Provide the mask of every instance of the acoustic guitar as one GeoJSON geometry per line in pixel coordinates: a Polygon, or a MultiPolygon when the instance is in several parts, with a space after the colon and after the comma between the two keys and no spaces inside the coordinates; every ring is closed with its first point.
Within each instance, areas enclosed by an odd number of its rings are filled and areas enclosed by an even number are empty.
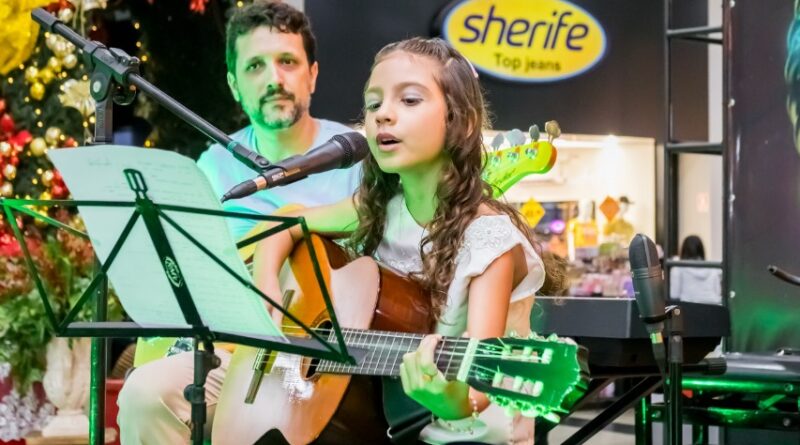
{"type": "MultiPolygon", "coordinates": [[[[348,350],[358,363],[351,365],[238,346],[231,360],[215,415],[212,444],[282,443],[301,444],[387,443],[387,426],[383,415],[380,386],[372,376],[397,377],[403,354],[416,349],[424,334],[434,329],[429,296],[412,281],[394,274],[366,256],[348,263],[345,253],[335,243],[312,234],[312,241],[348,350]]],[[[529,416],[547,416],[554,420],[585,390],[588,379],[585,351],[575,344],[553,336],[546,338],[533,335],[528,338],[496,338],[479,340],[461,337],[445,337],[436,348],[435,362],[447,379],[462,381],[487,395],[492,402],[529,416]]],[[[311,257],[305,243],[298,243],[280,277],[288,310],[304,323],[330,336],[330,319],[312,269],[311,257]]],[[[297,335],[301,332],[296,325],[284,323],[286,335],[297,335]]]]}

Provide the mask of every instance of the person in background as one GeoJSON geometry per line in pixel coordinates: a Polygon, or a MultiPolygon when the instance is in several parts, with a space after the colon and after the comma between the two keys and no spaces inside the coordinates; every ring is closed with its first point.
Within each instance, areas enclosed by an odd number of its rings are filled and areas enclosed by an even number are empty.
{"type": "MultiPolygon", "coordinates": [[[[247,127],[231,135],[234,140],[256,151],[273,164],[293,155],[300,155],[325,142],[335,135],[351,131],[348,127],[335,122],[314,118],[309,113],[311,96],[314,91],[319,68],[315,54],[316,42],[307,17],[301,12],[284,3],[258,1],[238,9],[228,22],[226,33],[227,81],[233,96],[241,105],[250,122],[247,127]]],[[[183,391],[193,380],[193,352],[184,352],[154,361],[135,369],[126,381],[118,398],[121,444],[180,444],[189,442],[191,406],[184,398],[183,391]]],[[[283,187],[262,191],[242,199],[226,201],[224,210],[256,214],[269,214],[290,203],[305,206],[315,206],[333,203],[353,194],[360,180],[360,166],[344,170],[334,170],[314,175],[283,187]]],[[[254,177],[255,173],[237,160],[222,146],[215,144],[201,155],[198,165],[208,178],[215,192],[220,196],[237,184],[254,177]]],[[[215,351],[222,365],[210,372],[205,386],[208,411],[207,428],[212,424],[217,401],[230,359],[230,353],[218,347],[215,351]]],[[[257,230],[254,220],[228,218],[227,222],[234,240],[245,239],[251,231],[257,230]]]]}
{"type": "MultiPolygon", "coordinates": [[[[681,267],[673,267],[670,271],[670,299],[691,302],[711,304],[722,304],[721,289],[721,270],[713,268],[681,267]]],[[[697,235],[690,235],[683,240],[680,251],[680,260],[705,260],[705,253],[702,241],[697,235]]]]}

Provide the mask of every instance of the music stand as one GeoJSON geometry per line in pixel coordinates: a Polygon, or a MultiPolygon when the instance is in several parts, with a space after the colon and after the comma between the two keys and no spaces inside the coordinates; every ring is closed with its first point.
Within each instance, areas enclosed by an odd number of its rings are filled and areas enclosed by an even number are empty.
{"type": "Polygon", "coordinates": [[[141,171],[126,168],[125,175],[130,189],[136,193],[134,202],[106,201],[55,200],[0,199],[0,203],[23,252],[27,266],[42,300],[50,324],[57,336],[72,337],[103,337],[160,336],[193,337],[197,346],[194,355],[195,369],[193,383],[185,389],[185,397],[192,405],[192,444],[202,445],[206,413],[204,385],[208,372],[219,365],[219,358],[214,355],[213,341],[217,340],[356,365],[355,359],[348,353],[314,249],[305,220],[301,218],[270,216],[170,205],[161,205],[154,202],[147,195],[148,188],[141,171]],[[301,226],[323,298],[330,317],[337,347],[310,328],[275,301],[239,275],[168,215],[166,211],[278,222],[278,225],[236,244],[240,248],[297,225],[301,226]],[[132,209],[132,213],[106,260],[100,266],[91,282],[63,320],[57,320],[48,295],[13,212],[25,214],[88,240],[89,235],[54,219],[31,210],[28,206],[50,206],[54,205],[69,207],[120,207],[132,209]],[[89,298],[108,277],[108,271],[140,217],[144,223],[187,326],[174,326],[128,322],[74,322],[75,318],[89,298]],[[164,229],[163,221],[174,229],[245,287],[253,292],[299,326],[310,338],[293,338],[289,340],[279,337],[213,330],[200,315],[164,229]]]}

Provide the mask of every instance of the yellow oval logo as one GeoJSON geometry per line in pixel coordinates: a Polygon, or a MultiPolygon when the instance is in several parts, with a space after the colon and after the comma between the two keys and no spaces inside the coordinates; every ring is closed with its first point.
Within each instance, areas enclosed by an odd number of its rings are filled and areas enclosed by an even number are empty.
{"type": "Polygon", "coordinates": [[[595,18],[583,9],[564,0],[468,0],[455,6],[445,14],[443,22],[443,36],[482,72],[503,79],[527,82],[545,82],[564,79],[586,72],[601,60],[606,50],[606,34],[595,18]]]}

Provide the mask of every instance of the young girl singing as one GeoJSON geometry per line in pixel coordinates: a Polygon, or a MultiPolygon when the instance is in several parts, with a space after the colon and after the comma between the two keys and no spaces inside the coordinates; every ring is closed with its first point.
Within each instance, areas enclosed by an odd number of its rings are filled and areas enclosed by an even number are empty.
{"type": "MultiPolygon", "coordinates": [[[[416,278],[430,291],[437,321],[436,334],[425,338],[417,351],[406,355],[401,366],[401,378],[406,394],[430,410],[438,420],[422,431],[421,440],[434,443],[444,438],[492,443],[532,443],[533,421],[519,416],[507,417],[500,407],[490,406],[488,398],[459,381],[447,381],[432,361],[439,336],[501,337],[512,330],[525,335],[534,294],[543,284],[546,271],[522,220],[513,208],[492,198],[491,188],[481,179],[483,156],[481,133],[488,119],[476,73],[470,63],[443,40],[414,38],[386,46],[377,54],[364,95],[364,124],[372,155],[364,161],[362,183],[355,197],[330,206],[302,210],[295,214],[304,216],[311,231],[350,233],[349,244],[357,254],[369,255],[398,272],[416,278]]],[[[255,284],[268,295],[281,295],[278,279],[279,269],[301,236],[299,229],[268,238],[255,250],[255,284]]]]}

